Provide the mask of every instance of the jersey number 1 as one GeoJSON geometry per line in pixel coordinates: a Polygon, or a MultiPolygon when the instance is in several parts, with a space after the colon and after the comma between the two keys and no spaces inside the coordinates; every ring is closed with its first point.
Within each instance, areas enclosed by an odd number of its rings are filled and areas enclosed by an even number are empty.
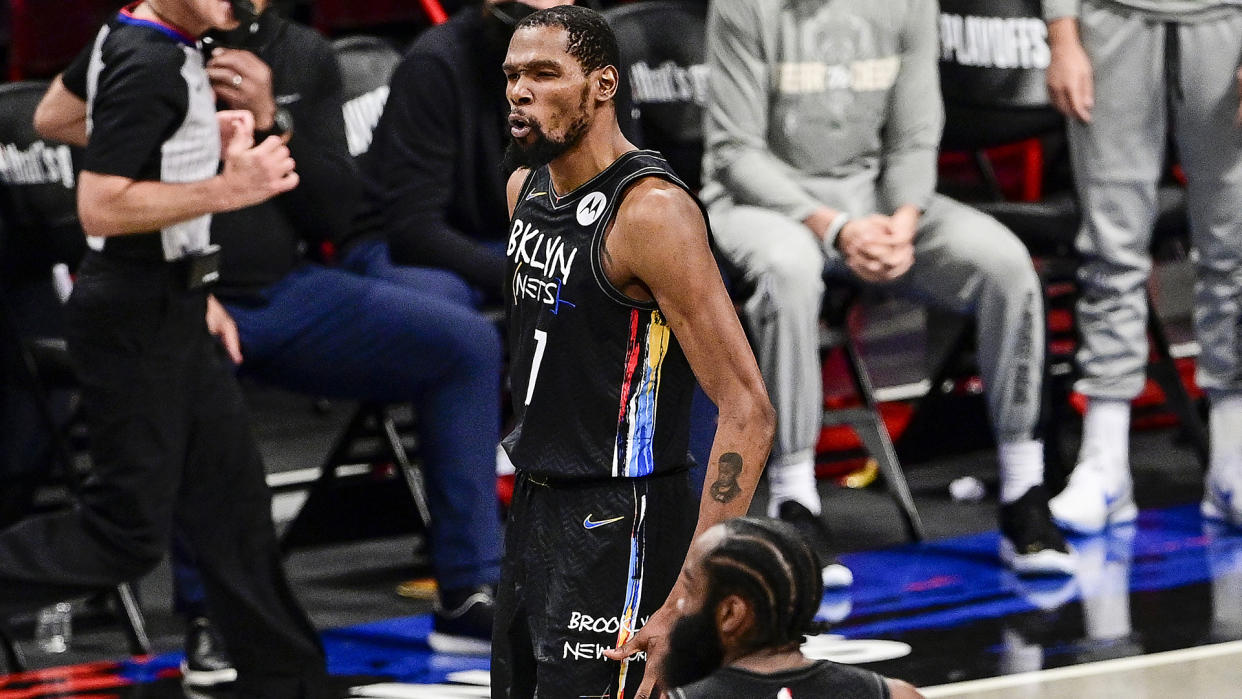
{"type": "Polygon", "coordinates": [[[547,335],[546,331],[536,329],[534,332],[534,337],[536,344],[524,405],[528,406],[531,401],[541,363],[543,358],[546,347],[547,335]]]}

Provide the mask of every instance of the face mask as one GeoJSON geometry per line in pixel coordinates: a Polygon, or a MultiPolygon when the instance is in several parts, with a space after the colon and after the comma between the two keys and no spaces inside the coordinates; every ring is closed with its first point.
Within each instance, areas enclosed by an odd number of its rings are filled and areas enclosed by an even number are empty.
{"type": "Polygon", "coordinates": [[[254,23],[258,16],[255,6],[251,0],[230,0],[234,16],[240,22],[243,27],[248,25],[254,23]]]}

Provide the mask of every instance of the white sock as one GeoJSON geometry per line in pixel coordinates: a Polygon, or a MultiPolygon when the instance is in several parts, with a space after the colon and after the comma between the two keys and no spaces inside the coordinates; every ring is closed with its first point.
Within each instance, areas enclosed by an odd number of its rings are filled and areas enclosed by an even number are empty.
{"type": "Polygon", "coordinates": [[[1000,486],[1000,503],[1005,504],[1013,502],[1021,497],[1031,488],[1042,484],[1044,477],[1044,461],[1043,444],[1039,439],[1000,443],[998,451],[1000,486]]]}
{"type": "Polygon", "coordinates": [[[1084,421],[1083,436],[1078,459],[1078,464],[1089,463],[1111,475],[1121,478],[1129,478],[1129,431],[1131,410],[1129,400],[1089,398],[1084,421]]]}
{"type": "Polygon", "coordinates": [[[502,445],[498,444],[496,451],[496,472],[498,476],[505,476],[515,474],[516,469],[502,445]]]}
{"type": "Polygon", "coordinates": [[[1209,413],[1210,447],[1210,469],[1216,477],[1242,475],[1242,392],[1224,392],[1212,394],[1209,413]]]}
{"type": "Polygon", "coordinates": [[[800,503],[816,516],[822,513],[822,505],[816,485],[813,455],[806,452],[799,453],[770,460],[767,469],[769,485],[768,516],[777,517],[780,504],[790,500],[800,503]]]}

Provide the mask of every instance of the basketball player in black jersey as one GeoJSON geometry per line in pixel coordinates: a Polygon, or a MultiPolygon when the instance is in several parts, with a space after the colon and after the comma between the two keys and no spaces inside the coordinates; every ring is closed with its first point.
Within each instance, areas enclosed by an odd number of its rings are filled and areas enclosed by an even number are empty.
{"type": "Polygon", "coordinates": [[[668,694],[673,699],[820,699],[824,697],[848,697],[855,699],[919,699],[920,693],[908,684],[859,668],[808,658],[799,650],[804,634],[815,632],[813,619],[823,594],[819,560],[795,528],[780,520],[748,517],[729,520],[708,530],[693,542],[685,564],[686,594],[676,602],[680,615],[672,631],[664,676],[673,689],[668,694]]]}
{"type": "Polygon", "coordinates": [[[537,12],[519,23],[505,59],[512,142],[508,156],[518,166],[507,186],[511,214],[506,281],[515,428],[503,443],[519,472],[509,522],[493,646],[493,697],[648,697],[656,685],[681,581],[679,575],[691,535],[747,511],[772,439],[774,417],[758,369],[711,254],[703,209],[657,153],[637,150],[618,130],[614,102],[619,79],[616,38],[597,12],[566,5],[537,12]],[[701,503],[693,503],[687,477],[688,409],[695,375],[721,412],[701,503]]]}

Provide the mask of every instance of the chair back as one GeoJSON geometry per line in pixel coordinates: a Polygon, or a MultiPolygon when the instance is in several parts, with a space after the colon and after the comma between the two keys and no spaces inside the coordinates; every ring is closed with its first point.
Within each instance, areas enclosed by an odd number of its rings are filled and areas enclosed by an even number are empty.
{"type": "Polygon", "coordinates": [[[946,112],[943,146],[949,150],[969,150],[990,147],[1036,137],[1063,128],[1063,118],[1051,107],[1045,85],[1045,74],[1050,58],[1046,24],[1042,18],[1040,0],[941,0],[940,31],[941,40],[940,81],[946,112]]]}
{"type": "Polygon", "coordinates": [[[25,81],[0,85],[0,212],[7,230],[5,262],[19,269],[47,269],[57,261],[75,265],[85,250],[85,239],[78,221],[75,190],[77,174],[78,149],[42,138],[34,131],[33,120],[35,110],[48,85],[42,81],[25,81]]]}
{"type": "Polygon", "coordinates": [[[626,100],[635,114],[642,144],[663,153],[679,176],[695,190],[700,186],[703,145],[702,125],[707,85],[705,58],[706,3],[701,0],[646,0],[618,6],[606,11],[604,15],[616,34],[621,54],[623,93],[619,110],[624,109],[626,100]]]}
{"type": "Polygon", "coordinates": [[[333,40],[332,45],[337,57],[342,79],[344,120],[350,154],[356,158],[366,152],[371,144],[373,131],[381,116],[389,93],[389,81],[401,58],[400,54],[385,40],[375,36],[353,35],[333,40]]]}

